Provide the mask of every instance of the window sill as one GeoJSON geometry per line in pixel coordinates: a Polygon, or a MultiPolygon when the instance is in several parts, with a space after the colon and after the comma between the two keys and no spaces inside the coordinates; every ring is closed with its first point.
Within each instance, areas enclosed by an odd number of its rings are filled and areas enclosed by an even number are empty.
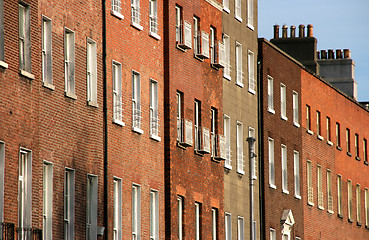
{"type": "Polygon", "coordinates": [[[156,33],[150,31],[149,33],[149,37],[150,36],[157,40],[161,40],[161,37],[156,33]]]}
{"type": "Polygon", "coordinates": [[[288,195],[289,193],[289,191],[288,190],[284,190],[283,188],[282,193],[283,193],[288,195]]]}
{"type": "Polygon", "coordinates": [[[361,222],[357,222],[357,226],[362,226],[362,223],[361,222]]]}
{"type": "Polygon", "coordinates": [[[317,138],[322,141],[325,139],[320,135],[317,135],[317,138]]]}
{"type": "Polygon", "coordinates": [[[223,76],[225,79],[230,81],[231,80],[231,76],[224,74],[223,76]]]}
{"type": "Polygon", "coordinates": [[[294,122],[293,121],[293,125],[298,128],[301,126],[297,123],[295,122],[294,122]]]}
{"type": "Polygon", "coordinates": [[[324,210],[324,207],[320,206],[318,206],[318,209],[323,210],[324,210]]]}
{"type": "Polygon", "coordinates": [[[158,142],[162,141],[161,140],[161,138],[159,136],[150,134],[150,138],[158,142]]]}
{"type": "Polygon", "coordinates": [[[289,119],[285,116],[281,116],[281,119],[287,121],[289,119]]]}
{"type": "Polygon", "coordinates": [[[32,74],[24,70],[20,69],[19,72],[19,74],[31,80],[34,80],[35,78],[36,77],[32,74]]]}
{"type": "Polygon", "coordinates": [[[124,17],[121,13],[111,10],[111,15],[118,18],[118,19],[123,20],[124,18],[124,17]]]}
{"type": "Polygon", "coordinates": [[[77,100],[77,96],[73,93],[69,92],[65,92],[65,96],[72,99],[77,100]]]}
{"type": "Polygon", "coordinates": [[[365,166],[366,165],[369,165],[369,162],[368,161],[364,161],[365,166]]]}
{"type": "Polygon", "coordinates": [[[239,21],[240,22],[242,22],[242,18],[239,16],[235,16],[235,19],[239,21]]]}
{"type": "Polygon", "coordinates": [[[297,199],[301,200],[301,196],[299,195],[298,195],[293,196],[297,199]]]}
{"type": "Polygon", "coordinates": [[[178,147],[185,150],[187,149],[187,147],[183,145],[177,140],[177,147],[178,147]]]}
{"type": "Polygon", "coordinates": [[[139,134],[143,134],[144,131],[141,129],[136,127],[132,127],[132,131],[138,133],[139,134]]]}
{"type": "Polygon", "coordinates": [[[348,219],[348,222],[353,223],[354,222],[353,219],[348,219]]]}
{"type": "Polygon", "coordinates": [[[340,151],[342,151],[342,148],[339,146],[337,146],[336,149],[340,151]]]}
{"type": "Polygon", "coordinates": [[[237,173],[243,175],[245,174],[245,172],[241,170],[237,170],[237,173]]]}
{"type": "Polygon", "coordinates": [[[139,24],[135,22],[131,22],[131,26],[135,28],[140,31],[143,30],[143,26],[142,26],[139,24]]]}
{"type": "Polygon", "coordinates": [[[332,142],[328,140],[327,143],[328,145],[333,146],[333,142],[332,142]]]}
{"type": "Polygon", "coordinates": [[[123,127],[124,125],[125,127],[125,123],[123,121],[116,119],[113,118],[112,122],[118,125],[123,127]]]}
{"type": "Polygon", "coordinates": [[[254,95],[255,95],[256,91],[255,93],[255,90],[249,89],[248,92],[254,95]]]}
{"type": "Polygon", "coordinates": [[[254,26],[253,26],[248,23],[247,26],[250,30],[254,31],[254,26]]]}
{"type": "Polygon", "coordinates": [[[275,110],[273,109],[269,109],[268,107],[268,112],[274,114],[275,114],[275,110]]]}
{"type": "Polygon", "coordinates": [[[196,149],[194,149],[194,153],[199,156],[203,157],[204,155],[204,154],[200,152],[196,149]]]}
{"type": "Polygon", "coordinates": [[[311,135],[313,135],[313,132],[311,130],[307,130],[307,133],[311,135]]]}
{"type": "Polygon", "coordinates": [[[0,67],[5,68],[3,69],[7,69],[8,68],[8,64],[3,61],[0,60],[0,67]]]}
{"type": "Polygon", "coordinates": [[[350,158],[352,155],[352,153],[351,152],[347,152],[347,154],[350,158]]]}
{"type": "Polygon", "coordinates": [[[355,156],[355,158],[357,161],[361,161],[361,158],[357,156],[355,156]]]}
{"type": "Polygon", "coordinates": [[[236,85],[242,88],[244,87],[244,84],[241,82],[236,81],[236,85]]]}
{"type": "Polygon", "coordinates": [[[224,167],[229,170],[232,170],[232,166],[230,165],[226,165],[226,163],[224,167]]]}
{"type": "Polygon", "coordinates": [[[219,69],[224,67],[220,67],[218,64],[214,63],[209,64],[211,65],[211,67],[218,71],[221,70],[219,69]]]}
{"type": "Polygon", "coordinates": [[[186,52],[186,49],[180,47],[177,41],[176,46],[176,48],[183,52],[186,52]]]}
{"type": "Polygon", "coordinates": [[[273,189],[277,189],[276,185],[272,184],[269,184],[269,187],[273,189]]]}
{"type": "Polygon", "coordinates": [[[314,203],[310,202],[306,203],[311,206],[314,206],[314,203]]]}
{"type": "Polygon", "coordinates": [[[55,90],[55,86],[51,84],[44,82],[43,83],[43,87],[47,88],[51,90],[55,90]]]}
{"type": "Polygon", "coordinates": [[[334,214],[334,211],[330,210],[326,211],[330,214],[334,214]]]}
{"type": "Polygon", "coordinates": [[[223,11],[224,11],[229,14],[230,13],[230,9],[226,7],[223,7],[223,11]]]}
{"type": "Polygon", "coordinates": [[[337,214],[338,217],[342,219],[343,219],[343,215],[341,214],[337,214]]]}
{"type": "Polygon", "coordinates": [[[98,106],[97,102],[95,102],[88,100],[87,103],[87,105],[97,108],[98,108],[98,106]]]}
{"type": "Polygon", "coordinates": [[[199,54],[194,53],[194,58],[202,62],[204,61],[204,59],[200,57],[198,57],[199,54]]]}

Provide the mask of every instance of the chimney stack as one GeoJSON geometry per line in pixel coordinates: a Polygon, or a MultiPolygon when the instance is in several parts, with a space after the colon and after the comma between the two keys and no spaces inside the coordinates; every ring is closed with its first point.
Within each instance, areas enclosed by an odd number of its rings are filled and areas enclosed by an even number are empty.
{"type": "Polygon", "coordinates": [[[288,29],[287,25],[283,25],[282,30],[282,38],[287,38],[287,29],[288,29]]]}
{"type": "Polygon", "coordinates": [[[326,50],[321,50],[321,59],[327,59],[327,54],[326,50]]]}
{"type": "Polygon", "coordinates": [[[279,25],[274,25],[274,37],[275,39],[279,38],[279,25]]]}
{"type": "Polygon", "coordinates": [[[342,54],[342,50],[341,49],[337,49],[336,52],[336,59],[342,59],[343,58],[342,54]]]}
{"type": "Polygon", "coordinates": [[[295,31],[296,27],[292,25],[290,28],[290,36],[291,38],[295,38],[295,31]]]}
{"type": "Polygon", "coordinates": [[[351,51],[348,49],[344,49],[344,58],[347,59],[351,59],[351,51]]]}
{"type": "Polygon", "coordinates": [[[307,26],[308,30],[307,37],[313,37],[313,26],[314,25],[310,24],[307,26]]]}
{"type": "Polygon", "coordinates": [[[319,61],[320,58],[320,53],[319,49],[316,53],[316,56],[319,61]]]}
{"type": "Polygon", "coordinates": [[[334,59],[334,51],[332,49],[328,49],[328,59],[334,59]]]}
{"type": "Polygon", "coordinates": [[[305,37],[305,26],[301,24],[300,26],[299,24],[299,37],[301,38],[305,37]]]}

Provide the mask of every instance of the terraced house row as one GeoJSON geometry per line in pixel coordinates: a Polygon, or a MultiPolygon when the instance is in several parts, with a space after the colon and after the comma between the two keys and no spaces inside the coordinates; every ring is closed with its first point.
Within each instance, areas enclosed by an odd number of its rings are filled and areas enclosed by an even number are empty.
{"type": "Polygon", "coordinates": [[[252,239],[366,239],[369,235],[369,184],[365,177],[368,170],[366,120],[369,115],[366,105],[356,101],[356,83],[353,77],[354,63],[348,50],[317,51],[312,26],[299,26],[297,37],[293,25],[288,38],[286,25],[279,37],[279,25],[274,28],[275,36],[270,41],[257,38],[257,0],[145,0],[60,1],[30,0],[18,1],[0,0],[0,239],[148,239],[152,240],[165,239],[252,239]]]}

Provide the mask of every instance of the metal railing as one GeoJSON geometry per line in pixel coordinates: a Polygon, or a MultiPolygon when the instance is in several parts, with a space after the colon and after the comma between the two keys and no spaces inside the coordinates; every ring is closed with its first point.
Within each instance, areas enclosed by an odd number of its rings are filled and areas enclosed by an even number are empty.
{"type": "Polygon", "coordinates": [[[16,229],[17,235],[17,239],[20,240],[42,240],[42,229],[32,228],[18,228],[16,229]]]}
{"type": "Polygon", "coordinates": [[[14,238],[14,233],[15,225],[12,223],[7,223],[1,222],[0,227],[0,240],[13,240],[14,238]]]}

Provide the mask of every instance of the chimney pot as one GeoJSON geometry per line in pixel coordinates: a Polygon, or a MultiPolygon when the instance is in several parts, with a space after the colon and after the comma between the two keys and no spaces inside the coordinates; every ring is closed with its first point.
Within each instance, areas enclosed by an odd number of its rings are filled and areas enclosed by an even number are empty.
{"type": "Polygon", "coordinates": [[[329,49],[328,52],[328,59],[334,59],[334,51],[331,49],[329,49]]]}
{"type": "Polygon", "coordinates": [[[327,54],[326,50],[321,50],[321,59],[327,59],[327,54]]]}
{"type": "Polygon", "coordinates": [[[301,38],[305,37],[305,26],[301,24],[300,26],[299,24],[299,37],[301,38]]]}
{"type": "Polygon", "coordinates": [[[348,49],[344,49],[344,58],[346,59],[350,59],[351,57],[351,51],[348,49]]]}
{"type": "Polygon", "coordinates": [[[295,31],[296,27],[292,25],[290,28],[290,36],[291,38],[295,38],[295,31]]]}
{"type": "Polygon", "coordinates": [[[283,25],[282,30],[282,38],[287,38],[287,31],[288,27],[285,25],[283,25]]]}
{"type": "Polygon", "coordinates": [[[313,37],[313,26],[314,25],[310,24],[307,26],[308,30],[307,37],[313,37]]]}
{"type": "Polygon", "coordinates": [[[320,53],[319,49],[316,53],[316,56],[319,61],[320,58],[320,53]]]}
{"type": "Polygon", "coordinates": [[[336,59],[342,59],[342,50],[341,49],[337,49],[336,52],[336,59]]]}
{"type": "Polygon", "coordinates": [[[279,38],[279,25],[274,25],[274,37],[275,39],[279,38]]]}

